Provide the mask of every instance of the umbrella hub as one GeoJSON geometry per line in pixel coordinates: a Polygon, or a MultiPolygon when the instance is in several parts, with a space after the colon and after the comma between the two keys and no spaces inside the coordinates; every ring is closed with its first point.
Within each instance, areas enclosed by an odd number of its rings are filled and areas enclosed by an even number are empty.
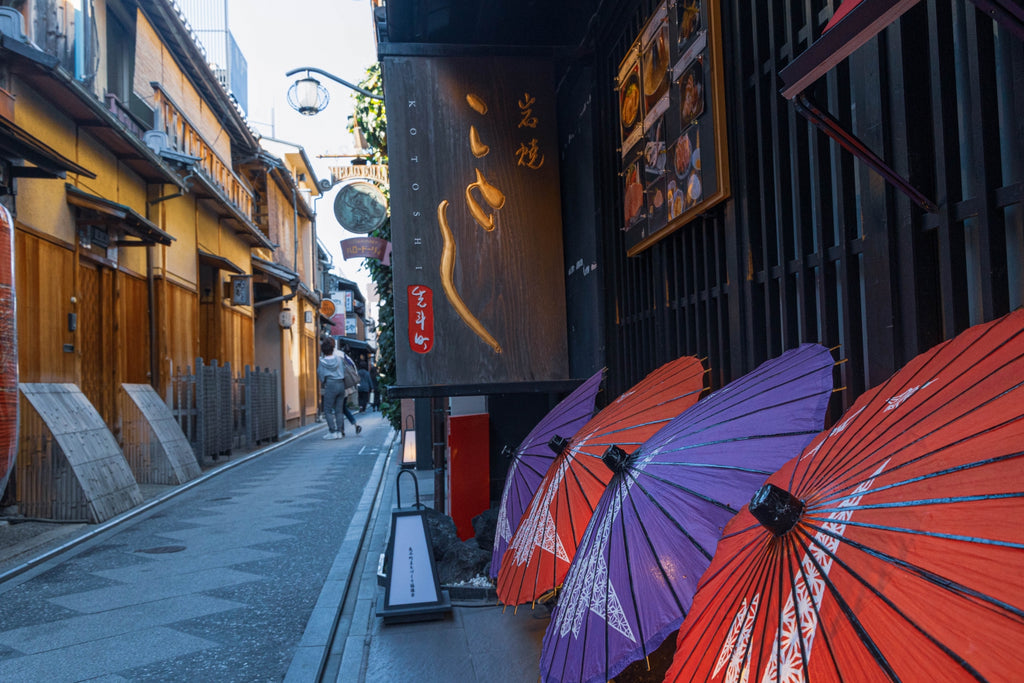
{"type": "Polygon", "coordinates": [[[635,459],[635,452],[631,454],[612,444],[606,451],[602,457],[602,461],[613,473],[618,474],[624,471],[635,459]]]}
{"type": "Polygon", "coordinates": [[[561,455],[569,445],[570,440],[556,434],[550,440],[547,445],[556,455],[561,455]]]}
{"type": "Polygon", "coordinates": [[[792,529],[799,520],[805,508],[805,503],[789,492],[773,484],[766,484],[755,493],[749,505],[749,509],[753,516],[766,528],[776,536],[782,536],[792,529]]]}

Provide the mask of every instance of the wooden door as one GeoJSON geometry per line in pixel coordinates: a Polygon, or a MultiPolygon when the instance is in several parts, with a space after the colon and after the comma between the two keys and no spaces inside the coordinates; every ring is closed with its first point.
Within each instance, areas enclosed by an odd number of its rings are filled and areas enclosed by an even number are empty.
{"type": "Polygon", "coordinates": [[[116,347],[114,329],[115,310],[113,292],[113,274],[111,270],[94,263],[82,260],[79,267],[78,326],[81,370],[81,389],[109,426],[114,427],[116,391],[116,347]]]}

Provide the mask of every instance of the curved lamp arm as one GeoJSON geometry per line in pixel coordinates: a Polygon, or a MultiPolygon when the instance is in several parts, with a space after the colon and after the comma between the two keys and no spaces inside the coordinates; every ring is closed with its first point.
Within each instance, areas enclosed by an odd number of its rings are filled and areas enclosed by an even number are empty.
{"type": "Polygon", "coordinates": [[[313,72],[321,75],[373,99],[384,100],[383,96],[371,92],[363,88],[350,83],[324,70],[314,67],[300,67],[287,72],[284,76],[291,76],[301,72],[313,72]]]}

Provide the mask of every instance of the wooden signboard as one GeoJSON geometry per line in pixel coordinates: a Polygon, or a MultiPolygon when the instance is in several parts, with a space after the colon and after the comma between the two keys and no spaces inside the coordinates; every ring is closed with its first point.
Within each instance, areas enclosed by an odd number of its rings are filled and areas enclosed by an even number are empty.
{"type": "Polygon", "coordinates": [[[548,61],[499,57],[458,57],[388,56],[383,61],[388,124],[395,306],[397,379],[400,387],[481,385],[568,379],[558,154],[552,68],[548,61]]]}
{"type": "Polygon", "coordinates": [[[629,256],[640,252],[729,196],[720,18],[717,0],[677,0],[659,5],[622,61],[616,86],[619,93],[624,217],[623,226],[629,256]],[[641,121],[630,127],[630,121],[641,121]]]}

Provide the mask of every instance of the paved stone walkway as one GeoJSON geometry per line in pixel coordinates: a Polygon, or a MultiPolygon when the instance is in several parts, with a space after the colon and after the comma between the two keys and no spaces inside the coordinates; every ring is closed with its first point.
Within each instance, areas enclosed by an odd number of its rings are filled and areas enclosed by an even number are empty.
{"type": "Polygon", "coordinates": [[[350,519],[368,484],[393,435],[378,414],[360,414],[363,434],[325,442],[317,431],[225,471],[58,557],[0,585],[0,681],[164,681],[282,681],[347,531],[350,519]]]}

